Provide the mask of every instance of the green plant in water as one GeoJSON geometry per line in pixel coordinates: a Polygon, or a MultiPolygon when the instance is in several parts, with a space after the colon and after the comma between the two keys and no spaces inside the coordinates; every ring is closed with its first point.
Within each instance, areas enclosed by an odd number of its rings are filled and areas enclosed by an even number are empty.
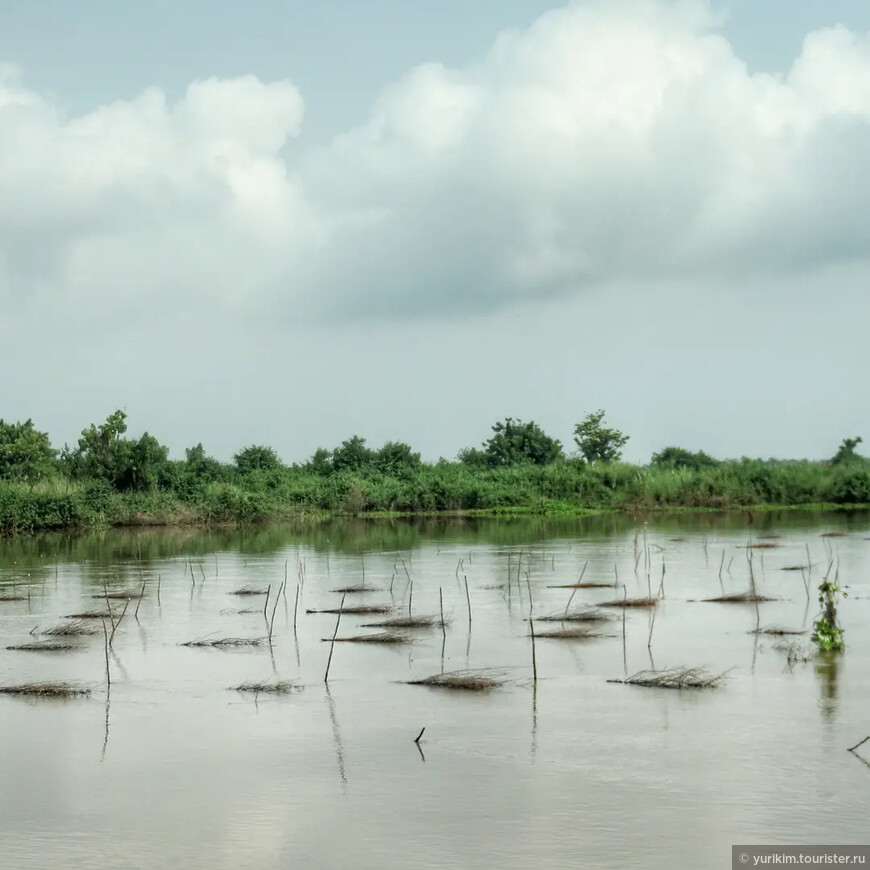
{"type": "Polygon", "coordinates": [[[822,652],[842,652],[845,646],[844,639],[844,631],[838,622],[837,607],[837,599],[840,589],[835,580],[831,581],[826,579],[819,586],[819,602],[821,609],[819,617],[814,621],[813,628],[812,640],[822,652]]]}

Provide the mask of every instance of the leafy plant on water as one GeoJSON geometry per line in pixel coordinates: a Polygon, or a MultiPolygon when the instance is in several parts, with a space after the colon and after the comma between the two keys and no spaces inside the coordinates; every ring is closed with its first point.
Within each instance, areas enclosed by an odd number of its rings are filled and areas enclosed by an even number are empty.
{"type": "MultiPolygon", "coordinates": [[[[841,590],[836,580],[824,580],[819,587],[819,603],[821,610],[819,617],[814,621],[811,639],[822,652],[841,652],[845,649],[844,636],[844,631],[838,622],[837,603],[841,590]]],[[[843,595],[848,596],[844,591],[843,595]]]]}

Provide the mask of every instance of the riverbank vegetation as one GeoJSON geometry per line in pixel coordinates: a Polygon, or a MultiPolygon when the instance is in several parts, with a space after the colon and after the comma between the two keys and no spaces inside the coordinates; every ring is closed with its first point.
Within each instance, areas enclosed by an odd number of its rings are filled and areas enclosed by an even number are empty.
{"type": "Polygon", "coordinates": [[[253,445],[241,449],[229,463],[210,457],[201,443],[186,450],[183,458],[170,458],[168,448],[147,432],[138,438],[127,437],[127,414],[117,410],[103,423],[86,427],[75,446],[56,449],[32,421],[0,424],[0,532],[99,526],[240,522],[328,514],[472,512],[567,514],[596,510],[651,510],[673,508],[746,508],[762,505],[791,506],[818,504],[849,506],[870,504],[870,462],[855,451],[862,439],[846,438],[829,461],[737,458],[725,461],[672,445],[654,454],[646,466],[621,462],[621,451],[629,437],[604,425],[604,411],[593,412],[576,425],[572,453],[534,423],[508,418],[492,426],[492,436],[480,446],[461,450],[456,459],[427,463],[405,442],[389,442],[374,450],[358,435],[332,449],[320,448],[305,462],[286,465],[271,446],[253,445]]]}

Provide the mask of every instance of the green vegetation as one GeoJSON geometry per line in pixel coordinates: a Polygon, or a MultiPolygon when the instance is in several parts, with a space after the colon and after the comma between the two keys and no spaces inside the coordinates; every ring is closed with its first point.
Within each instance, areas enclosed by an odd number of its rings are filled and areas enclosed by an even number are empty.
{"type": "Polygon", "coordinates": [[[147,432],[138,438],[127,438],[127,414],[117,410],[103,423],[85,428],[75,447],[56,451],[33,423],[0,423],[0,531],[8,533],[31,530],[154,524],[197,524],[254,521],[331,514],[352,515],[457,512],[564,516],[599,510],[720,509],[773,505],[870,505],[870,463],[854,451],[860,439],[846,439],[831,461],[738,459],[716,460],[706,454],[671,446],[655,454],[648,466],[617,461],[628,436],[603,425],[604,411],[592,413],[574,427],[578,455],[566,456],[559,441],[546,434],[536,423],[509,418],[492,426],[492,436],[479,447],[462,450],[455,461],[423,462],[407,443],[390,441],[376,450],[356,435],[333,449],[319,448],[307,462],[287,466],[270,446],[251,445],[240,450],[228,464],[209,456],[201,443],[186,450],[183,459],[170,459],[168,449],[147,432]]]}
{"type": "Polygon", "coordinates": [[[845,649],[844,632],[838,621],[837,606],[837,600],[840,590],[836,579],[830,580],[826,577],[819,587],[819,603],[821,610],[820,614],[814,622],[811,638],[821,652],[841,652],[845,649]]]}

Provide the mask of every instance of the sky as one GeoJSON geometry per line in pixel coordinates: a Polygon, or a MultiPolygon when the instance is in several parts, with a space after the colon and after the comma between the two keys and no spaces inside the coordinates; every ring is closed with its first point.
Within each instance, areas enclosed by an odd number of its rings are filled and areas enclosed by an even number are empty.
{"type": "Polygon", "coordinates": [[[127,410],[131,435],[148,430],[179,455],[198,441],[222,460],[250,443],[266,443],[291,463],[358,433],[372,445],[404,439],[432,460],[481,443],[504,416],[532,420],[570,447],[574,424],[599,407],[629,437],[625,458],[641,463],[668,444],[729,456],[829,457],[843,437],[870,433],[864,378],[870,307],[870,5],[852,0],[709,0],[588,0],[558,6],[544,0],[248,2],[6,0],[0,7],[0,418],[34,420],[60,446],[119,407],[127,410]]]}

